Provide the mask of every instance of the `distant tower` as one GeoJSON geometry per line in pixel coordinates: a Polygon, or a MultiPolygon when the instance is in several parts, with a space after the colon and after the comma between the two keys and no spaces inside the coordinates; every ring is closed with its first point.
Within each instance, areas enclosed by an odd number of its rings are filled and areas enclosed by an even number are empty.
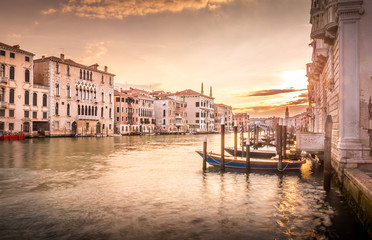
{"type": "Polygon", "coordinates": [[[202,81],[201,88],[201,94],[204,94],[203,83],[202,81]]]}
{"type": "Polygon", "coordinates": [[[285,115],[285,119],[288,120],[289,116],[289,112],[288,107],[287,105],[285,115]]]}
{"type": "Polygon", "coordinates": [[[210,97],[212,97],[212,86],[210,86],[210,97]]]}

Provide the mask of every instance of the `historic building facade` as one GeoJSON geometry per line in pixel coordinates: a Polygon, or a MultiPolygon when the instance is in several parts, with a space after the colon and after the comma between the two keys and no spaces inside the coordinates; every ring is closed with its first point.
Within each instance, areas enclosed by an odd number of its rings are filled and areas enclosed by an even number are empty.
{"type": "Polygon", "coordinates": [[[187,111],[186,113],[187,106],[186,102],[179,96],[171,94],[165,94],[155,97],[155,108],[156,130],[158,132],[188,132],[187,117],[187,111]]]}
{"type": "Polygon", "coordinates": [[[189,127],[189,130],[193,131],[204,132],[210,132],[214,130],[214,99],[212,96],[212,89],[210,92],[210,96],[204,95],[203,86],[202,87],[201,93],[189,89],[176,93],[175,95],[180,96],[187,105],[187,119],[189,127]]]}
{"type": "Polygon", "coordinates": [[[232,131],[233,129],[233,116],[232,107],[224,104],[214,104],[214,130],[220,132],[221,130],[221,119],[223,119],[225,124],[225,131],[232,131]]]}
{"type": "Polygon", "coordinates": [[[114,115],[115,117],[115,133],[120,134],[128,134],[139,133],[140,128],[138,116],[138,110],[139,102],[138,98],[133,96],[132,94],[127,91],[115,91],[114,95],[115,99],[114,107],[115,111],[114,115]]]}
{"type": "Polygon", "coordinates": [[[114,132],[114,92],[113,88],[114,84],[114,75],[108,72],[106,66],[104,71],[98,69],[98,64],[88,66],[77,63],[70,59],[65,59],[62,53],[60,58],[52,56],[50,57],[43,57],[34,61],[34,84],[48,88],[49,94],[49,100],[47,104],[49,114],[50,136],[110,134],[114,132]]]}
{"type": "Polygon", "coordinates": [[[27,136],[32,134],[32,124],[33,120],[38,121],[46,120],[47,116],[42,115],[44,111],[48,111],[42,106],[42,100],[43,94],[46,94],[46,99],[48,93],[39,89],[33,90],[33,60],[34,54],[30,52],[21,49],[19,45],[11,46],[0,42],[0,132],[7,134],[12,134],[15,132],[22,132],[27,136]]]}
{"type": "Polygon", "coordinates": [[[366,1],[344,0],[340,1],[332,0],[311,0],[310,22],[312,26],[311,34],[313,50],[312,62],[307,65],[307,71],[309,96],[311,119],[309,123],[310,129],[320,133],[324,132],[327,115],[331,115],[333,120],[332,139],[332,164],[335,170],[341,173],[343,168],[351,168],[362,167],[372,164],[370,152],[372,141],[372,107],[368,107],[371,101],[372,89],[372,63],[371,59],[372,53],[372,33],[371,29],[372,15],[372,1],[366,1]]]}

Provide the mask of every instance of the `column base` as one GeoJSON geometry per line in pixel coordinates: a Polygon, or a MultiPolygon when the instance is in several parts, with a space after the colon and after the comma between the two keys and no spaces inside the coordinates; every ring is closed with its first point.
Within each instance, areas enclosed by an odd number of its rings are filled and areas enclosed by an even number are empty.
{"type": "Polygon", "coordinates": [[[365,147],[361,144],[360,140],[350,139],[346,140],[344,140],[339,143],[338,147],[340,151],[339,162],[339,164],[343,166],[345,168],[358,168],[365,167],[372,168],[372,160],[369,153],[371,149],[367,147],[365,147]]]}

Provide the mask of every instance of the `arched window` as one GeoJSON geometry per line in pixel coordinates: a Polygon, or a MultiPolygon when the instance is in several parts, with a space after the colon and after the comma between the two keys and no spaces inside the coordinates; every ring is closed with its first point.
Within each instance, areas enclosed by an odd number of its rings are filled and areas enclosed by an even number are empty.
{"type": "Polygon", "coordinates": [[[67,116],[70,116],[70,104],[67,104],[67,116]]]}
{"type": "Polygon", "coordinates": [[[95,108],[95,116],[97,116],[97,105],[95,108]]]}
{"type": "Polygon", "coordinates": [[[88,110],[87,112],[88,109],[86,105],[85,108],[85,115],[88,115],[88,110]]]}
{"type": "Polygon", "coordinates": [[[30,72],[27,68],[25,71],[25,82],[30,82],[30,72]]]}
{"type": "Polygon", "coordinates": [[[0,91],[0,101],[5,101],[5,88],[1,88],[0,91]]]}
{"type": "Polygon", "coordinates": [[[79,93],[78,88],[78,87],[76,87],[76,96],[78,96],[78,91],[79,93]]]}
{"type": "Polygon", "coordinates": [[[86,77],[86,73],[84,69],[83,71],[83,78],[85,81],[86,77]]]}
{"type": "Polygon", "coordinates": [[[9,103],[14,103],[14,89],[10,89],[9,94],[9,103]]]}
{"type": "Polygon", "coordinates": [[[80,69],[80,79],[82,79],[82,69],[80,69]]]}
{"type": "Polygon", "coordinates": [[[80,105],[78,105],[78,115],[80,115],[80,105]]]}
{"type": "Polygon", "coordinates": [[[0,66],[0,76],[5,77],[5,66],[6,65],[2,64],[0,66]]]}
{"type": "Polygon", "coordinates": [[[25,100],[24,101],[25,105],[29,105],[29,91],[25,91],[25,96],[24,94],[25,100]]]}
{"type": "Polygon", "coordinates": [[[90,72],[90,79],[92,82],[92,72],[90,72]]]}
{"type": "Polygon", "coordinates": [[[37,106],[37,93],[33,93],[33,106],[37,106]]]}
{"type": "Polygon", "coordinates": [[[91,114],[91,107],[89,105],[88,112],[89,117],[91,114]]]}
{"type": "Polygon", "coordinates": [[[71,96],[71,89],[69,84],[67,84],[66,89],[67,93],[67,97],[70,98],[71,96]]]}
{"type": "Polygon", "coordinates": [[[60,104],[56,103],[55,108],[55,115],[58,116],[59,114],[59,105],[60,104]]]}
{"type": "Polygon", "coordinates": [[[59,83],[56,83],[55,88],[56,92],[56,96],[60,96],[59,89],[59,83]]]}
{"type": "Polygon", "coordinates": [[[47,95],[45,94],[43,94],[43,107],[47,107],[47,95]]]}
{"type": "Polygon", "coordinates": [[[9,78],[13,80],[15,79],[15,69],[12,65],[9,69],[9,78]]]}

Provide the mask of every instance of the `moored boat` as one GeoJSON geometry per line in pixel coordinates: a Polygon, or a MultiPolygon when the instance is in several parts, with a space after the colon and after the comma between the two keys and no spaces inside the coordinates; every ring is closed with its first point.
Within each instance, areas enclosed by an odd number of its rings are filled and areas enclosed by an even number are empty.
{"type": "MultiPolygon", "coordinates": [[[[250,157],[253,158],[271,158],[277,155],[276,151],[264,150],[259,150],[251,149],[250,152],[250,157]]],[[[225,148],[225,151],[234,156],[234,148],[225,148]]],[[[238,148],[237,151],[237,156],[242,156],[242,150],[238,148]]],[[[245,150],[244,153],[244,157],[246,153],[246,151],[245,150]]]]}
{"type": "MultiPolygon", "coordinates": [[[[272,170],[279,170],[278,167],[279,159],[250,159],[250,165],[251,169],[272,170]]],[[[229,157],[225,156],[225,167],[227,168],[242,169],[246,169],[246,159],[241,157],[229,157]]],[[[302,164],[306,163],[306,160],[286,160],[288,159],[282,161],[282,171],[287,170],[297,170],[301,168],[302,164]]],[[[209,164],[213,166],[221,166],[221,155],[215,153],[209,152],[206,159],[209,164]]],[[[203,152],[200,151],[196,151],[199,155],[203,157],[203,152]]]]}

